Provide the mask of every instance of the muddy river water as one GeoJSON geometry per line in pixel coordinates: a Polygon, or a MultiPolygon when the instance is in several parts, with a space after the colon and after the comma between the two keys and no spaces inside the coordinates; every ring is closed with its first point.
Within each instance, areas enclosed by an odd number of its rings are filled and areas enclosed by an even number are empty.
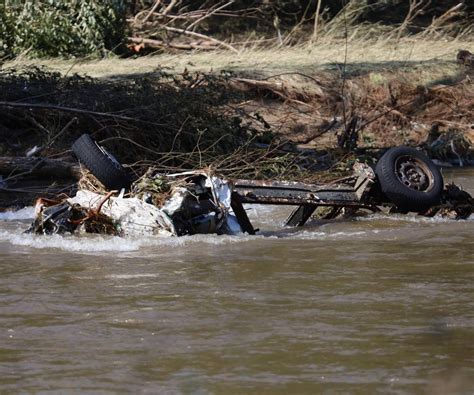
{"type": "MultiPolygon", "coordinates": [[[[474,218],[460,222],[403,216],[372,215],[362,219],[309,224],[298,230],[279,227],[289,210],[253,206],[250,213],[263,233],[258,236],[200,236],[166,239],[147,238],[127,239],[108,237],[40,237],[20,234],[29,224],[32,208],[0,215],[0,393],[220,393],[280,394],[297,393],[358,394],[473,394],[474,387],[474,218]]],[[[454,179],[473,195],[474,191],[474,169],[445,171],[445,181],[454,179]]]]}

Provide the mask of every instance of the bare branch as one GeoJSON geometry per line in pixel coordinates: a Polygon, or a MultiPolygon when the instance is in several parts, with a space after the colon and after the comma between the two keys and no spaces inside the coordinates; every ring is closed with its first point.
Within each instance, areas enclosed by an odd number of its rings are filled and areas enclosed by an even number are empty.
{"type": "Polygon", "coordinates": [[[404,20],[398,29],[397,37],[397,41],[399,41],[402,35],[406,29],[418,15],[422,12],[431,4],[431,0],[428,0],[425,4],[425,0],[410,0],[409,9],[407,14],[404,20]]]}
{"type": "Polygon", "coordinates": [[[320,15],[321,0],[318,0],[317,7],[315,14],[314,27],[312,41],[315,42],[316,42],[318,34],[318,27],[320,15]]]}
{"type": "Polygon", "coordinates": [[[66,112],[79,114],[99,116],[105,118],[113,118],[111,119],[130,121],[160,125],[160,124],[152,122],[146,121],[131,117],[114,114],[81,109],[77,108],[66,107],[55,105],[50,104],[32,103],[0,101],[0,107],[13,108],[21,108],[30,110],[34,109],[43,110],[53,110],[62,112],[66,112]]]}
{"type": "Polygon", "coordinates": [[[174,7],[178,2],[178,0],[171,0],[170,4],[164,9],[163,14],[163,15],[167,15],[174,7]]]}
{"type": "Polygon", "coordinates": [[[210,41],[220,45],[230,50],[235,53],[240,53],[237,49],[230,45],[226,43],[209,36],[207,36],[203,34],[190,31],[184,29],[180,29],[166,26],[163,27],[168,31],[182,34],[187,35],[198,37],[202,39],[210,41]]]}
{"type": "Polygon", "coordinates": [[[444,24],[451,19],[459,15],[458,12],[463,6],[465,4],[463,3],[462,2],[451,8],[439,17],[438,18],[434,18],[431,24],[422,34],[422,36],[426,36],[432,33],[433,33],[444,24]]]}
{"type": "Polygon", "coordinates": [[[156,0],[152,8],[145,18],[143,19],[142,23],[145,23],[153,14],[160,5],[161,4],[161,0],[156,0]]]}
{"type": "Polygon", "coordinates": [[[234,0],[232,0],[228,2],[217,8],[206,14],[189,25],[186,29],[186,30],[190,30],[198,24],[204,20],[225,8],[231,5],[236,1],[234,0]]]}
{"type": "Polygon", "coordinates": [[[128,42],[136,44],[143,44],[148,47],[153,49],[170,48],[180,50],[194,50],[194,49],[207,51],[216,49],[216,46],[209,41],[199,43],[195,42],[185,43],[177,43],[167,42],[160,40],[143,38],[139,37],[128,37],[127,40],[128,42]]]}

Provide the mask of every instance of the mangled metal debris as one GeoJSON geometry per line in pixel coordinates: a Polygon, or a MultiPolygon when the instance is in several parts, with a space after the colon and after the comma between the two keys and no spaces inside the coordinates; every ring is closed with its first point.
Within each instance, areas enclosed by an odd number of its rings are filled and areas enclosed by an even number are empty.
{"type": "Polygon", "coordinates": [[[121,185],[121,191],[101,193],[80,189],[74,197],[55,200],[39,199],[36,206],[36,218],[29,231],[40,234],[69,233],[100,233],[114,235],[144,235],[179,236],[197,234],[236,234],[242,232],[252,234],[256,232],[246,213],[243,204],[297,205],[285,224],[291,226],[302,226],[322,207],[329,208],[324,214],[318,213],[320,218],[331,219],[343,214],[355,215],[360,210],[376,212],[385,207],[392,212],[402,212],[414,211],[429,217],[438,215],[456,219],[464,219],[474,213],[474,201],[468,193],[453,185],[444,186],[440,172],[430,160],[417,150],[405,147],[393,148],[383,155],[374,170],[366,164],[356,163],[352,176],[327,184],[308,184],[297,182],[241,180],[227,180],[203,171],[195,171],[173,174],[162,174],[151,168],[139,179],[131,184],[130,177],[113,156],[86,135],[81,138],[80,149],[75,151],[79,158],[100,181],[110,189],[121,185]],[[89,146],[96,157],[89,152],[83,156],[89,146]]]}
{"type": "Polygon", "coordinates": [[[146,235],[179,236],[200,233],[234,234],[242,231],[235,217],[231,213],[231,187],[227,181],[198,172],[189,172],[164,176],[158,173],[148,172],[146,179],[142,179],[133,187],[137,193],[124,196],[123,192],[114,197],[112,192],[105,195],[85,190],[79,190],[75,197],[65,199],[59,202],[39,199],[35,207],[36,217],[29,231],[40,234],[67,233],[101,233],[124,236],[131,235],[146,235]],[[168,183],[167,188],[158,190],[154,186],[158,179],[160,183],[168,183]],[[151,187],[148,191],[144,191],[143,184],[148,182],[151,187]]]}

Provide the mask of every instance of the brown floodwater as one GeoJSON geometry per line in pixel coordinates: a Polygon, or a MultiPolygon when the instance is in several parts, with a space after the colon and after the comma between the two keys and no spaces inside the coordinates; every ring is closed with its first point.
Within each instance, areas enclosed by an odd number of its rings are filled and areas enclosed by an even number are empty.
{"type": "MultiPolygon", "coordinates": [[[[292,393],[363,394],[472,394],[474,387],[474,218],[463,221],[440,220],[398,215],[372,215],[361,219],[311,223],[301,229],[283,229],[279,226],[289,210],[259,206],[249,211],[263,232],[258,236],[197,236],[167,239],[152,238],[74,237],[22,235],[29,222],[31,207],[16,213],[0,213],[0,393],[199,393],[226,393],[283,394],[292,393]]],[[[445,181],[454,180],[474,195],[474,169],[445,171],[445,181]]]]}

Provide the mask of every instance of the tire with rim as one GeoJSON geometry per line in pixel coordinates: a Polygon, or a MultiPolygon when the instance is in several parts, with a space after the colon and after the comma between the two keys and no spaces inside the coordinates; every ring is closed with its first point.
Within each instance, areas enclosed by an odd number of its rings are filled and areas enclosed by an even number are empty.
{"type": "Polygon", "coordinates": [[[442,176],[436,165],[425,155],[421,152],[413,148],[401,146],[389,149],[380,159],[377,163],[375,170],[381,189],[385,196],[401,210],[419,212],[423,211],[434,205],[439,203],[444,184],[442,176]]]}
{"type": "Polygon", "coordinates": [[[129,188],[131,184],[131,178],[128,173],[112,154],[109,153],[105,148],[101,146],[87,134],[83,134],[80,138],[76,140],[72,146],[73,151],[81,163],[109,190],[120,190],[123,188],[129,188]]]}

